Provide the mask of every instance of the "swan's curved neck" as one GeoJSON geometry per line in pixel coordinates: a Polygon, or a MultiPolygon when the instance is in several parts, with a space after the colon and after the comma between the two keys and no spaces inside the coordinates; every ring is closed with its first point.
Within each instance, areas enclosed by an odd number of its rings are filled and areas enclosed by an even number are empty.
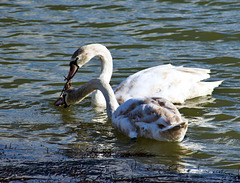
{"type": "Polygon", "coordinates": [[[76,90],[75,90],[74,94],[71,94],[71,98],[75,98],[73,99],[72,99],[71,103],[76,103],[81,101],[82,100],[95,90],[97,89],[101,91],[102,92],[104,96],[106,101],[108,118],[111,119],[112,119],[112,115],[119,105],[115,97],[114,92],[111,87],[109,83],[103,80],[99,79],[92,79],[81,87],[76,90]]]}
{"type": "Polygon", "coordinates": [[[101,60],[101,73],[99,77],[101,79],[104,81],[105,81],[109,83],[111,79],[113,70],[113,66],[112,57],[109,51],[107,50],[108,51],[100,55],[99,56],[101,60]]]}
{"type": "Polygon", "coordinates": [[[113,63],[111,54],[109,50],[104,46],[100,44],[90,44],[92,45],[87,45],[85,49],[87,54],[86,61],[85,63],[89,62],[93,57],[97,56],[100,58],[101,62],[101,73],[99,77],[99,79],[100,79],[109,83],[110,82],[113,70],[113,63]]]}

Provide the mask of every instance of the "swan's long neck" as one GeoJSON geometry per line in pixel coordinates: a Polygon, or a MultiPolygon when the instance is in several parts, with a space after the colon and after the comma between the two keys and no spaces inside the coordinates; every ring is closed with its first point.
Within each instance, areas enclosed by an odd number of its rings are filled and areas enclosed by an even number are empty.
{"type": "Polygon", "coordinates": [[[105,52],[100,55],[99,56],[101,60],[101,73],[99,77],[100,79],[109,83],[111,79],[113,70],[113,64],[112,57],[109,51],[110,50],[104,50],[107,52],[105,52]]]}
{"type": "Polygon", "coordinates": [[[85,57],[86,59],[84,63],[84,64],[90,61],[93,57],[98,56],[101,60],[101,73],[99,77],[99,79],[100,79],[109,83],[110,82],[113,70],[113,63],[111,54],[109,50],[104,46],[100,44],[91,44],[86,46],[85,45],[86,53],[88,53],[86,57],[85,57]]]}
{"type": "Polygon", "coordinates": [[[119,106],[119,105],[115,97],[115,96],[114,92],[109,83],[109,82],[104,81],[100,79],[96,79],[94,81],[94,79],[92,80],[94,84],[92,84],[96,86],[96,89],[99,89],[103,94],[105,98],[106,102],[108,118],[111,119],[112,119],[112,115],[119,106]]]}
{"type": "Polygon", "coordinates": [[[76,90],[72,90],[71,93],[68,94],[68,104],[73,104],[81,101],[82,100],[95,90],[97,89],[101,91],[103,94],[105,98],[107,107],[107,114],[109,119],[112,119],[112,115],[119,105],[116,99],[113,91],[109,83],[101,79],[92,79],[81,87],[76,90]]]}

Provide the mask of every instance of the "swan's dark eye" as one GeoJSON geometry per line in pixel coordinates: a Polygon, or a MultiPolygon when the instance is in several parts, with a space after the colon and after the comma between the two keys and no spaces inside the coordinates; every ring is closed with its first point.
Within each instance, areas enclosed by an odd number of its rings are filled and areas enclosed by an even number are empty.
{"type": "Polygon", "coordinates": [[[80,59],[77,57],[74,59],[76,60],[70,61],[69,66],[73,65],[77,65],[77,61],[80,59]]]}
{"type": "Polygon", "coordinates": [[[73,65],[77,65],[77,62],[78,58],[74,59],[76,60],[70,62],[69,65],[69,66],[73,65]]]}
{"type": "Polygon", "coordinates": [[[66,94],[63,94],[62,97],[64,104],[66,104],[66,94]]]}
{"type": "Polygon", "coordinates": [[[63,94],[64,106],[64,108],[66,108],[70,106],[70,105],[67,104],[66,99],[67,94],[63,94]]]}
{"type": "Polygon", "coordinates": [[[77,56],[75,60],[74,59],[75,65],[77,65],[77,62],[79,58],[77,56]]]}

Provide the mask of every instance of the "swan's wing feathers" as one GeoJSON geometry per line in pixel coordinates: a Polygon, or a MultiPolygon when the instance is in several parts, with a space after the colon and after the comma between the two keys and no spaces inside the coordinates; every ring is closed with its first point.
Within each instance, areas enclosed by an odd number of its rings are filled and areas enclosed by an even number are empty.
{"type": "Polygon", "coordinates": [[[121,104],[131,98],[141,97],[161,97],[165,98],[174,103],[183,103],[187,99],[193,98],[207,94],[212,94],[207,90],[212,91],[215,85],[208,85],[209,88],[203,87],[205,88],[201,89],[202,82],[201,81],[210,77],[209,72],[210,74],[210,69],[188,68],[181,66],[173,66],[169,64],[167,65],[162,65],[154,67],[149,68],[138,72],[130,76],[121,83],[115,90],[115,95],[119,103],[121,104]]]}
{"type": "Polygon", "coordinates": [[[193,68],[189,68],[181,66],[177,66],[179,67],[175,67],[176,70],[180,72],[185,76],[187,76],[187,75],[192,77],[191,80],[192,78],[195,82],[200,81],[206,79],[210,77],[209,72],[210,74],[210,69],[193,68]]]}
{"type": "Polygon", "coordinates": [[[124,133],[130,137],[134,137],[141,136],[153,139],[160,140],[166,140],[181,141],[183,138],[187,130],[187,122],[183,122],[179,112],[175,106],[167,100],[163,98],[155,97],[139,99],[130,99],[118,107],[114,114],[115,122],[114,126],[124,133]]]}
{"type": "Polygon", "coordinates": [[[137,122],[154,123],[161,123],[166,126],[181,122],[180,114],[175,106],[167,100],[163,98],[157,97],[151,97],[153,98],[135,99],[137,98],[131,99],[130,99],[124,103],[116,110],[115,115],[122,115],[123,118],[128,118],[131,123],[135,126],[137,122]]]}
{"type": "Polygon", "coordinates": [[[164,86],[166,85],[170,85],[171,83],[178,84],[178,81],[191,82],[197,82],[206,79],[210,77],[209,72],[210,74],[210,70],[206,69],[192,68],[188,68],[181,66],[173,66],[170,64],[166,65],[163,65],[157,66],[142,70],[130,76],[120,83],[120,85],[115,89],[115,93],[118,93],[119,91],[126,90],[130,91],[137,87],[156,85],[159,84],[164,86]]]}

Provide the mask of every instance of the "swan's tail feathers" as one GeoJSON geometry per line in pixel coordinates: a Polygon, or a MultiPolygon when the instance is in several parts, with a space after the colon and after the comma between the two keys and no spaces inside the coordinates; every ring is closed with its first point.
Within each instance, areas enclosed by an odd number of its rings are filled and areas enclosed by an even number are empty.
{"type": "Polygon", "coordinates": [[[198,97],[202,96],[211,95],[214,89],[215,88],[219,86],[223,81],[218,81],[208,82],[203,81],[199,82],[195,83],[196,84],[192,86],[189,91],[189,96],[187,98],[189,99],[198,97]]]}
{"type": "Polygon", "coordinates": [[[176,141],[181,142],[185,136],[185,135],[187,131],[188,126],[188,122],[186,121],[173,125],[167,127],[161,132],[163,137],[172,141],[176,141]]]}
{"type": "Polygon", "coordinates": [[[217,87],[222,84],[223,80],[219,81],[211,82],[212,84],[213,82],[214,88],[217,87]]]}
{"type": "Polygon", "coordinates": [[[214,89],[220,85],[223,81],[222,79],[221,81],[207,82],[200,82],[199,85],[200,83],[199,87],[200,85],[198,92],[199,90],[200,94],[199,96],[211,95],[214,89]]]}

